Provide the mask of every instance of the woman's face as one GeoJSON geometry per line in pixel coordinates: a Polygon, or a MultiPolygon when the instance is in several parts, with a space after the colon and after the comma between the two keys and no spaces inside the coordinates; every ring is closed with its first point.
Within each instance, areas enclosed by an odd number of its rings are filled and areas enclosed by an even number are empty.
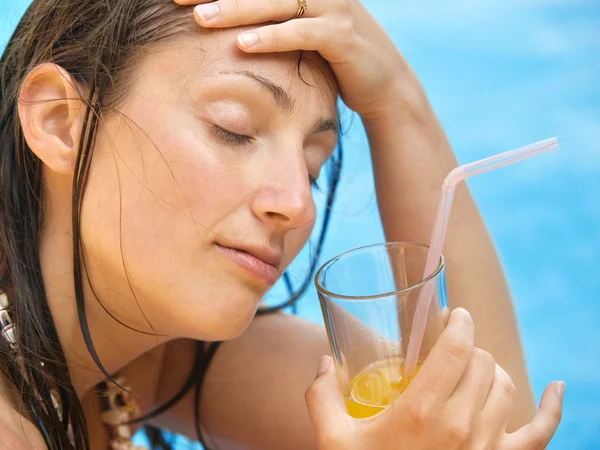
{"type": "Polygon", "coordinates": [[[98,135],[82,212],[82,234],[91,282],[106,307],[127,324],[150,332],[149,322],[157,333],[207,340],[229,339],[241,333],[250,321],[260,300],[309,238],[316,216],[310,179],[318,177],[320,169],[333,152],[337,141],[336,83],[326,63],[315,54],[307,53],[298,76],[298,54],[245,55],[234,46],[238,29],[203,34],[149,50],[128,89],[127,98],[114,114],[109,111],[98,135]]]}

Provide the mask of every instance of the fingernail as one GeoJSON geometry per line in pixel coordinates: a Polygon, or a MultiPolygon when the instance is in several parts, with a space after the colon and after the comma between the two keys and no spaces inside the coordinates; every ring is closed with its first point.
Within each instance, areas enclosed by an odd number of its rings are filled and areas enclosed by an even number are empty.
{"type": "Polygon", "coordinates": [[[251,32],[246,32],[246,33],[239,34],[238,39],[240,43],[243,47],[248,48],[252,47],[258,43],[259,38],[257,33],[251,32]]]}
{"type": "Polygon", "coordinates": [[[556,385],[556,393],[560,400],[563,401],[565,389],[565,384],[563,381],[559,381],[556,385]]]}
{"type": "Polygon", "coordinates": [[[318,370],[318,375],[321,375],[326,372],[330,365],[331,361],[331,357],[326,355],[323,355],[319,363],[318,370]]]}
{"type": "Polygon", "coordinates": [[[458,314],[459,314],[466,318],[472,318],[471,314],[465,309],[460,307],[456,307],[454,311],[458,314]]]}
{"type": "Polygon", "coordinates": [[[205,21],[209,21],[213,19],[219,15],[220,11],[219,6],[215,3],[209,3],[205,4],[201,4],[196,7],[196,11],[200,18],[205,21]]]}

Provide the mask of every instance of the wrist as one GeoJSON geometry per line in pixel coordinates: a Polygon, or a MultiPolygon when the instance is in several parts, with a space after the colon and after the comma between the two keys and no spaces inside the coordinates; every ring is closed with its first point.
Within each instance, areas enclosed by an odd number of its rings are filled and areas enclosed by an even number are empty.
{"type": "Polygon", "coordinates": [[[383,100],[376,106],[367,111],[360,114],[362,120],[366,128],[391,125],[396,126],[409,125],[413,126],[426,123],[430,121],[435,117],[426,94],[420,83],[412,73],[407,77],[403,77],[399,80],[395,82],[387,88],[383,100]]]}

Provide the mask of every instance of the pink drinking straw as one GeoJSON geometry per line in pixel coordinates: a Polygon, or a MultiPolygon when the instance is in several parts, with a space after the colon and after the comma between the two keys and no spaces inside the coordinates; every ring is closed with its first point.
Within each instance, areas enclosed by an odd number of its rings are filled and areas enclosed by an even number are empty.
{"type": "MultiPolygon", "coordinates": [[[[467,178],[521,161],[530,157],[553,151],[558,149],[558,142],[556,138],[552,138],[535,143],[455,168],[445,179],[442,186],[442,193],[433,229],[430,246],[424,272],[423,279],[433,274],[439,265],[443,245],[445,237],[455,190],[458,184],[467,178]]],[[[432,298],[434,287],[434,282],[424,284],[420,291],[408,347],[404,370],[404,377],[411,377],[415,374],[418,357],[423,339],[428,312],[432,298]]]]}

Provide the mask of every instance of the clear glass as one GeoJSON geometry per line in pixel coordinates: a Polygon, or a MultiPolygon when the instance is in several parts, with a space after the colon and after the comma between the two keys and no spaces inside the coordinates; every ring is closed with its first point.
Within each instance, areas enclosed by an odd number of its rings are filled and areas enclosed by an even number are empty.
{"type": "Polygon", "coordinates": [[[412,379],[403,378],[403,366],[418,298],[424,286],[431,284],[433,296],[427,319],[424,338],[420,351],[418,369],[443,330],[447,304],[443,256],[437,269],[428,278],[423,279],[429,246],[420,244],[394,242],[367,246],[347,252],[334,258],[322,266],[315,276],[315,280],[340,387],[345,397],[349,413],[354,417],[368,417],[381,411],[403,392],[412,379]]]}

